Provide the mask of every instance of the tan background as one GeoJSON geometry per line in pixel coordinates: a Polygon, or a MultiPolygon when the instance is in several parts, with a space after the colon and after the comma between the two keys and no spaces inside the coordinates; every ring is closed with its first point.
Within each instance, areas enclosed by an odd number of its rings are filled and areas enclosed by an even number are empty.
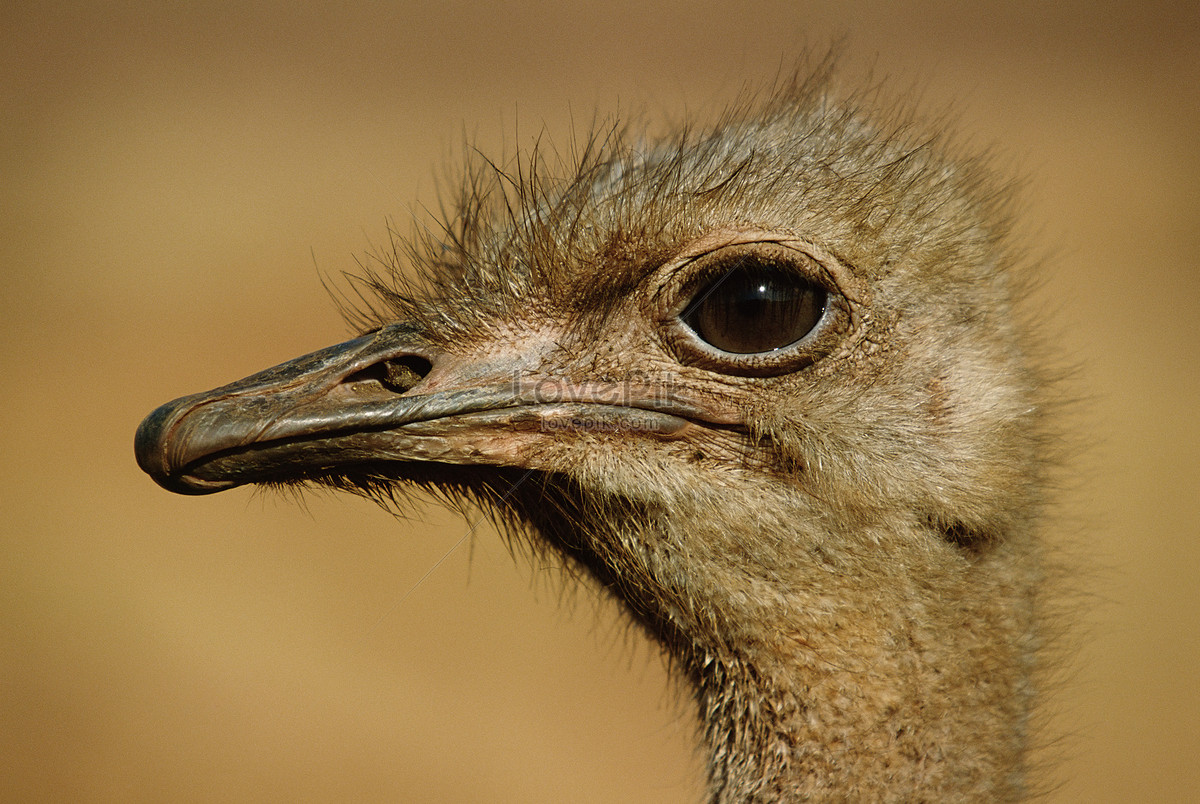
{"type": "Polygon", "coordinates": [[[494,152],[501,140],[527,142],[544,120],[561,141],[572,118],[585,126],[594,109],[648,109],[652,116],[718,107],[746,81],[767,81],[802,48],[846,34],[849,61],[921,86],[928,106],[954,102],[965,135],[990,144],[1030,178],[1026,209],[1033,250],[1053,256],[1038,302],[1052,308],[1063,355],[1078,363],[1083,410],[1071,424],[1090,446],[1071,472],[1057,536],[1077,540],[1093,558],[1083,644],[1072,680],[1049,704],[1066,739],[1057,802],[1184,801],[1200,790],[1200,534],[1197,527],[1200,244],[1200,10],[1195,3],[996,2],[662,3],[648,10],[640,0],[584,10],[559,3],[358,6],[258,4],[6,4],[0,15],[0,309],[0,800],[123,800],[696,801],[699,788],[689,709],[678,703],[655,652],[587,594],[561,604],[553,571],[510,560],[493,531],[452,550],[468,527],[436,509],[400,523],[365,502],[328,495],[293,501],[243,490],[195,500],[163,493],[135,468],[130,444],[137,422],[156,405],[341,339],[345,333],[313,266],[335,275],[384,234],[388,215],[405,228],[414,201],[434,202],[433,179],[467,132],[494,152]]]}

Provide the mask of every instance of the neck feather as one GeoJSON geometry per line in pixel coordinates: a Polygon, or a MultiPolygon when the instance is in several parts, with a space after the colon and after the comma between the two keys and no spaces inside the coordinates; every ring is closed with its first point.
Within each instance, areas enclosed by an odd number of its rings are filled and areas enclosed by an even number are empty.
{"type": "Polygon", "coordinates": [[[667,648],[694,686],[709,759],[710,791],[713,802],[824,800],[829,801],[1014,800],[1023,796],[1029,712],[1033,701],[1031,675],[1036,644],[1034,605],[1039,570],[1035,540],[1027,529],[1013,528],[988,543],[967,548],[919,518],[905,524],[898,515],[863,516],[844,526],[764,500],[743,500],[722,510],[671,503],[670,507],[623,502],[598,505],[574,486],[544,487],[516,508],[554,547],[579,561],[667,648]],[[729,510],[758,511],[751,522],[731,520],[729,510]]]}
{"type": "Polygon", "coordinates": [[[695,684],[708,749],[711,798],[717,802],[822,800],[875,801],[953,800],[1012,801],[1024,795],[1028,716],[1033,697],[1031,674],[1035,644],[1032,609],[1033,567],[1014,545],[1004,545],[990,555],[936,563],[938,572],[911,563],[912,556],[895,556],[898,569],[886,575],[828,573],[795,589],[784,601],[742,603],[738,626],[725,633],[700,633],[683,652],[695,684]]]}

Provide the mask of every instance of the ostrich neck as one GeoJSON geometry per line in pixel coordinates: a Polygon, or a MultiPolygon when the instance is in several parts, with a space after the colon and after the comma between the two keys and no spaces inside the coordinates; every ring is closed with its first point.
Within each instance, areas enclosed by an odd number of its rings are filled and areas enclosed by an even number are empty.
{"type": "Polygon", "coordinates": [[[692,645],[683,649],[694,680],[710,759],[710,793],[715,802],[821,800],[875,801],[1012,800],[1022,797],[1033,644],[1029,569],[1005,551],[961,566],[959,577],[891,578],[892,586],[881,586],[879,577],[832,573],[819,580],[812,577],[783,600],[742,602],[735,624],[694,633],[692,645]]]}
{"type": "Polygon", "coordinates": [[[1034,697],[1030,678],[1036,644],[1034,601],[1040,570],[1034,537],[1028,529],[1014,528],[975,550],[956,545],[928,526],[896,524],[900,515],[859,518],[840,529],[826,521],[807,530],[795,524],[814,520],[809,512],[747,499],[719,510],[678,504],[671,508],[584,497],[578,486],[549,484],[527,498],[518,493],[508,501],[551,544],[583,565],[662,643],[694,685],[709,759],[710,791],[713,802],[824,800],[828,801],[1013,800],[1023,796],[1028,713],[1034,697]]]}

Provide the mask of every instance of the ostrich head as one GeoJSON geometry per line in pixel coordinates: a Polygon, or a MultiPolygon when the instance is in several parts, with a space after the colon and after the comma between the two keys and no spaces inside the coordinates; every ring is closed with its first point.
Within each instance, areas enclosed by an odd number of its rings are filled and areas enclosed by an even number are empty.
{"type": "Polygon", "coordinates": [[[1034,527],[1042,482],[1042,386],[1012,307],[1014,258],[1008,244],[1007,194],[978,160],[964,157],[901,114],[872,112],[869,94],[834,101],[823,71],[728,112],[716,126],[644,140],[615,129],[595,138],[567,165],[531,156],[510,171],[486,161],[470,168],[440,232],[417,236],[393,263],[365,278],[375,295],[358,337],[206,393],[184,397],[153,411],[136,433],[137,461],[164,488],[189,495],[251,483],[315,482],[387,496],[409,485],[428,486],[483,505],[520,537],[557,552],[619,599],[672,656],[697,693],[714,800],[1012,798],[1022,793],[1038,572],[1034,527]]]}

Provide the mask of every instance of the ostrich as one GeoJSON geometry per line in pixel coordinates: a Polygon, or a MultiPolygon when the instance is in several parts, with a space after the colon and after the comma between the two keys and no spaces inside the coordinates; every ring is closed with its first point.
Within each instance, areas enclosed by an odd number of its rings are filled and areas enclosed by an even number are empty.
{"type": "Polygon", "coordinates": [[[570,159],[527,153],[510,168],[480,159],[470,164],[439,230],[419,232],[364,276],[359,336],[209,392],[176,399],[149,414],[136,434],[137,461],[163,488],[201,495],[245,484],[319,483],[387,499],[417,486],[483,507],[512,535],[553,553],[614,596],[667,652],[698,703],[712,801],[875,800],[1013,800],[1027,795],[1029,725],[1040,631],[1038,521],[1045,482],[1045,378],[1013,306],[1017,259],[1009,242],[1009,195],[981,158],[965,155],[872,91],[836,96],[825,65],[739,103],[709,129],[690,127],[655,139],[614,126],[582,142],[570,159]]]}

